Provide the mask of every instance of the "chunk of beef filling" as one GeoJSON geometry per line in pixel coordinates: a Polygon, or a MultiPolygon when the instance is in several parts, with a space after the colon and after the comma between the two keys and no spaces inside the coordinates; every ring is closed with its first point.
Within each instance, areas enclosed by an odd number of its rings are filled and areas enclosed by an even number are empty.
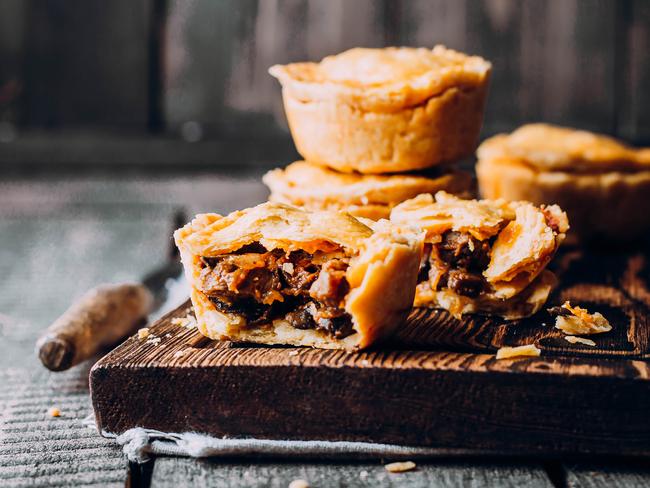
{"type": "Polygon", "coordinates": [[[342,261],[337,259],[333,259],[324,263],[316,281],[312,285],[309,290],[309,295],[317,301],[325,305],[330,308],[338,308],[341,302],[349,290],[349,285],[345,276],[348,265],[342,261]]]}
{"type": "Polygon", "coordinates": [[[204,266],[200,274],[201,289],[207,295],[218,310],[229,313],[235,313],[246,317],[248,325],[256,325],[270,322],[275,319],[284,317],[292,326],[301,329],[323,329],[338,339],[353,333],[351,317],[339,306],[350,288],[345,277],[348,265],[345,259],[330,259],[326,256],[315,256],[303,251],[294,251],[287,254],[281,250],[268,251],[258,245],[248,248],[251,252],[202,259],[204,266]]]}
{"type": "Polygon", "coordinates": [[[284,292],[288,294],[298,295],[306,292],[317,278],[320,268],[312,262],[312,255],[300,250],[291,252],[281,264],[281,275],[285,285],[284,292]]]}
{"type": "Polygon", "coordinates": [[[282,255],[276,252],[268,252],[263,254],[253,253],[230,255],[205,260],[206,266],[202,270],[199,277],[202,290],[207,294],[225,291],[235,292],[242,296],[251,297],[260,302],[268,304],[283,297],[280,293],[282,285],[277,267],[277,261],[282,255]]]}
{"type": "Polygon", "coordinates": [[[482,273],[489,263],[490,257],[490,246],[488,241],[480,241],[468,234],[454,231],[449,231],[443,234],[440,243],[425,246],[425,252],[420,267],[419,281],[429,281],[433,289],[437,290],[447,287],[460,295],[476,298],[485,288],[486,283],[482,273]]]}
{"type": "Polygon", "coordinates": [[[319,329],[327,332],[337,339],[342,339],[354,333],[351,316],[342,309],[331,309],[327,307],[322,307],[319,309],[315,303],[309,302],[286,314],[285,319],[292,327],[300,329],[319,329]]]}

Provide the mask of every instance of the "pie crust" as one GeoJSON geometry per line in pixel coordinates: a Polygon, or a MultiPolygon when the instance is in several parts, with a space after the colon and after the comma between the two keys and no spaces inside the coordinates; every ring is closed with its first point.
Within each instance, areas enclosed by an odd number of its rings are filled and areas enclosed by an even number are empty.
{"type": "MultiPolygon", "coordinates": [[[[518,319],[532,314],[539,310],[546,301],[556,282],[554,275],[545,269],[563,240],[568,227],[567,215],[556,205],[539,208],[528,202],[507,202],[503,200],[463,200],[441,191],[434,195],[420,195],[395,207],[391,213],[391,220],[401,225],[412,225],[425,231],[425,245],[432,247],[430,256],[443,256],[440,247],[451,233],[472,242],[466,248],[458,247],[453,257],[462,257],[462,253],[474,253],[477,247],[482,248],[485,261],[480,268],[469,271],[460,269],[458,264],[439,257],[432,265],[439,263],[440,274],[421,275],[417,287],[414,305],[447,309],[457,318],[466,313],[481,313],[497,315],[509,319],[518,319]],[[471,273],[475,280],[481,279],[481,291],[477,293],[463,293],[452,286],[450,277],[445,285],[441,276],[450,276],[450,271],[471,273]]],[[[429,264],[423,259],[423,266],[429,264]]]]}
{"type": "Polygon", "coordinates": [[[268,202],[252,208],[234,212],[224,217],[217,214],[201,214],[174,234],[188,280],[191,286],[191,296],[200,332],[213,339],[273,344],[287,344],[318,347],[351,349],[364,348],[392,333],[404,320],[412,304],[423,238],[419,231],[398,226],[386,220],[376,222],[369,220],[361,221],[344,212],[311,212],[285,204],[268,202]],[[345,275],[349,288],[343,300],[344,311],[352,318],[353,333],[339,340],[324,331],[314,329],[305,330],[291,327],[287,321],[278,319],[259,327],[247,326],[246,318],[240,314],[220,312],[202,288],[201,274],[203,260],[233,253],[250,244],[260,245],[269,250],[345,253],[350,259],[345,275]]]}
{"type": "Polygon", "coordinates": [[[391,209],[399,203],[423,193],[433,194],[441,190],[464,197],[472,197],[474,190],[473,176],[467,172],[451,169],[421,174],[381,175],[365,175],[357,173],[341,173],[319,165],[299,161],[291,164],[283,169],[275,169],[269,172],[262,179],[272,192],[268,200],[301,206],[311,210],[343,210],[357,216],[376,220],[389,217],[391,209]]]}
{"type": "Polygon", "coordinates": [[[503,198],[509,200],[528,200],[538,205],[556,203],[566,211],[571,221],[570,239],[585,239],[604,238],[620,241],[631,239],[650,231],[650,149],[635,149],[608,137],[588,132],[541,124],[529,124],[521,127],[511,134],[501,134],[486,140],[477,150],[478,162],[476,168],[481,196],[485,198],[503,198]]]}
{"type": "Polygon", "coordinates": [[[481,127],[491,68],[491,64],[478,56],[469,56],[437,45],[432,49],[403,47],[378,49],[355,48],[334,56],[328,56],[319,63],[306,62],[272,66],[269,71],[282,83],[285,110],[294,141],[299,152],[306,160],[346,172],[377,173],[400,172],[425,168],[467,157],[474,150],[481,127]]]}

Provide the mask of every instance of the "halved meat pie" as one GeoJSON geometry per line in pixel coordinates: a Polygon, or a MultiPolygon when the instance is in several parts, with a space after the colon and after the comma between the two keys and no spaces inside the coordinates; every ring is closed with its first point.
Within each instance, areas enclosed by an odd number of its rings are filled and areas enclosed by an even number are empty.
{"type": "Polygon", "coordinates": [[[545,269],[565,236],[568,226],[566,214],[556,205],[537,207],[527,202],[507,202],[503,200],[462,200],[444,192],[439,192],[434,196],[420,195],[395,207],[391,214],[391,220],[397,223],[417,226],[426,232],[424,251],[421,262],[414,306],[424,306],[445,308],[458,317],[465,313],[485,313],[498,315],[508,319],[517,319],[533,314],[544,304],[556,281],[553,274],[545,269]]]}
{"type": "Polygon", "coordinates": [[[422,244],[422,234],[409,228],[403,228],[385,220],[379,222],[361,221],[344,212],[309,212],[286,204],[266,203],[256,207],[232,213],[225,217],[215,214],[201,214],[174,234],[191,288],[191,296],[200,332],[211,338],[272,344],[288,344],[330,348],[363,348],[386,336],[402,323],[413,301],[422,244]]]}

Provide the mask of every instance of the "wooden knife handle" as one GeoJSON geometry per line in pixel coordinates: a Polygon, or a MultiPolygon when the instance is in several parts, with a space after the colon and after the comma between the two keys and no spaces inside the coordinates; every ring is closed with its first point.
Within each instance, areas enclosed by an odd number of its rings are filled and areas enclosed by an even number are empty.
{"type": "Polygon", "coordinates": [[[90,290],[75,303],[44,332],[37,342],[36,349],[39,357],[44,366],[53,371],[65,370],[94,355],[133,332],[137,326],[141,324],[151,310],[153,299],[151,292],[141,284],[133,283],[124,283],[120,284],[104,284],[90,290]]]}

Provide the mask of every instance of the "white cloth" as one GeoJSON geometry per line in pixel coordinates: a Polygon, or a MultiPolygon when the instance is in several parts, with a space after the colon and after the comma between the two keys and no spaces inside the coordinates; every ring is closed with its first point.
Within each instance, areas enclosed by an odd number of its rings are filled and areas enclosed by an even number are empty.
{"type": "MultiPolygon", "coordinates": [[[[153,455],[187,456],[196,458],[217,457],[251,457],[342,459],[383,459],[398,460],[430,458],[440,454],[440,449],[374,443],[343,441],[314,441],[218,438],[202,434],[189,432],[180,434],[176,433],[166,433],[151,429],[133,428],[115,437],[130,461],[140,463],[146,462],[153,455]]],[[[449,455],[450,451],[446,449],[445,454],[449,455]]]]}
{"type": "MultiPolygon", "coordinates": [[[[137,427],[118,435],[103,431],[102,436],[115,439],[131,462],[144,463],[153,455],[181,456],[198,458],[215,457],[260,457],[304,459],[345,459],[350,460],[377,459],[398,460],[431,458],[442,455],[467,454],[468,450],[455,450],[350,441],[292,440],[273,440],[249,438],[220,438],[192,432],[180,433],[167,433],[156,430],[137,427]]],[[[94,418],[91,414],[84,420],[84,424],[92,428],[96,428],[94,418]]]]}

